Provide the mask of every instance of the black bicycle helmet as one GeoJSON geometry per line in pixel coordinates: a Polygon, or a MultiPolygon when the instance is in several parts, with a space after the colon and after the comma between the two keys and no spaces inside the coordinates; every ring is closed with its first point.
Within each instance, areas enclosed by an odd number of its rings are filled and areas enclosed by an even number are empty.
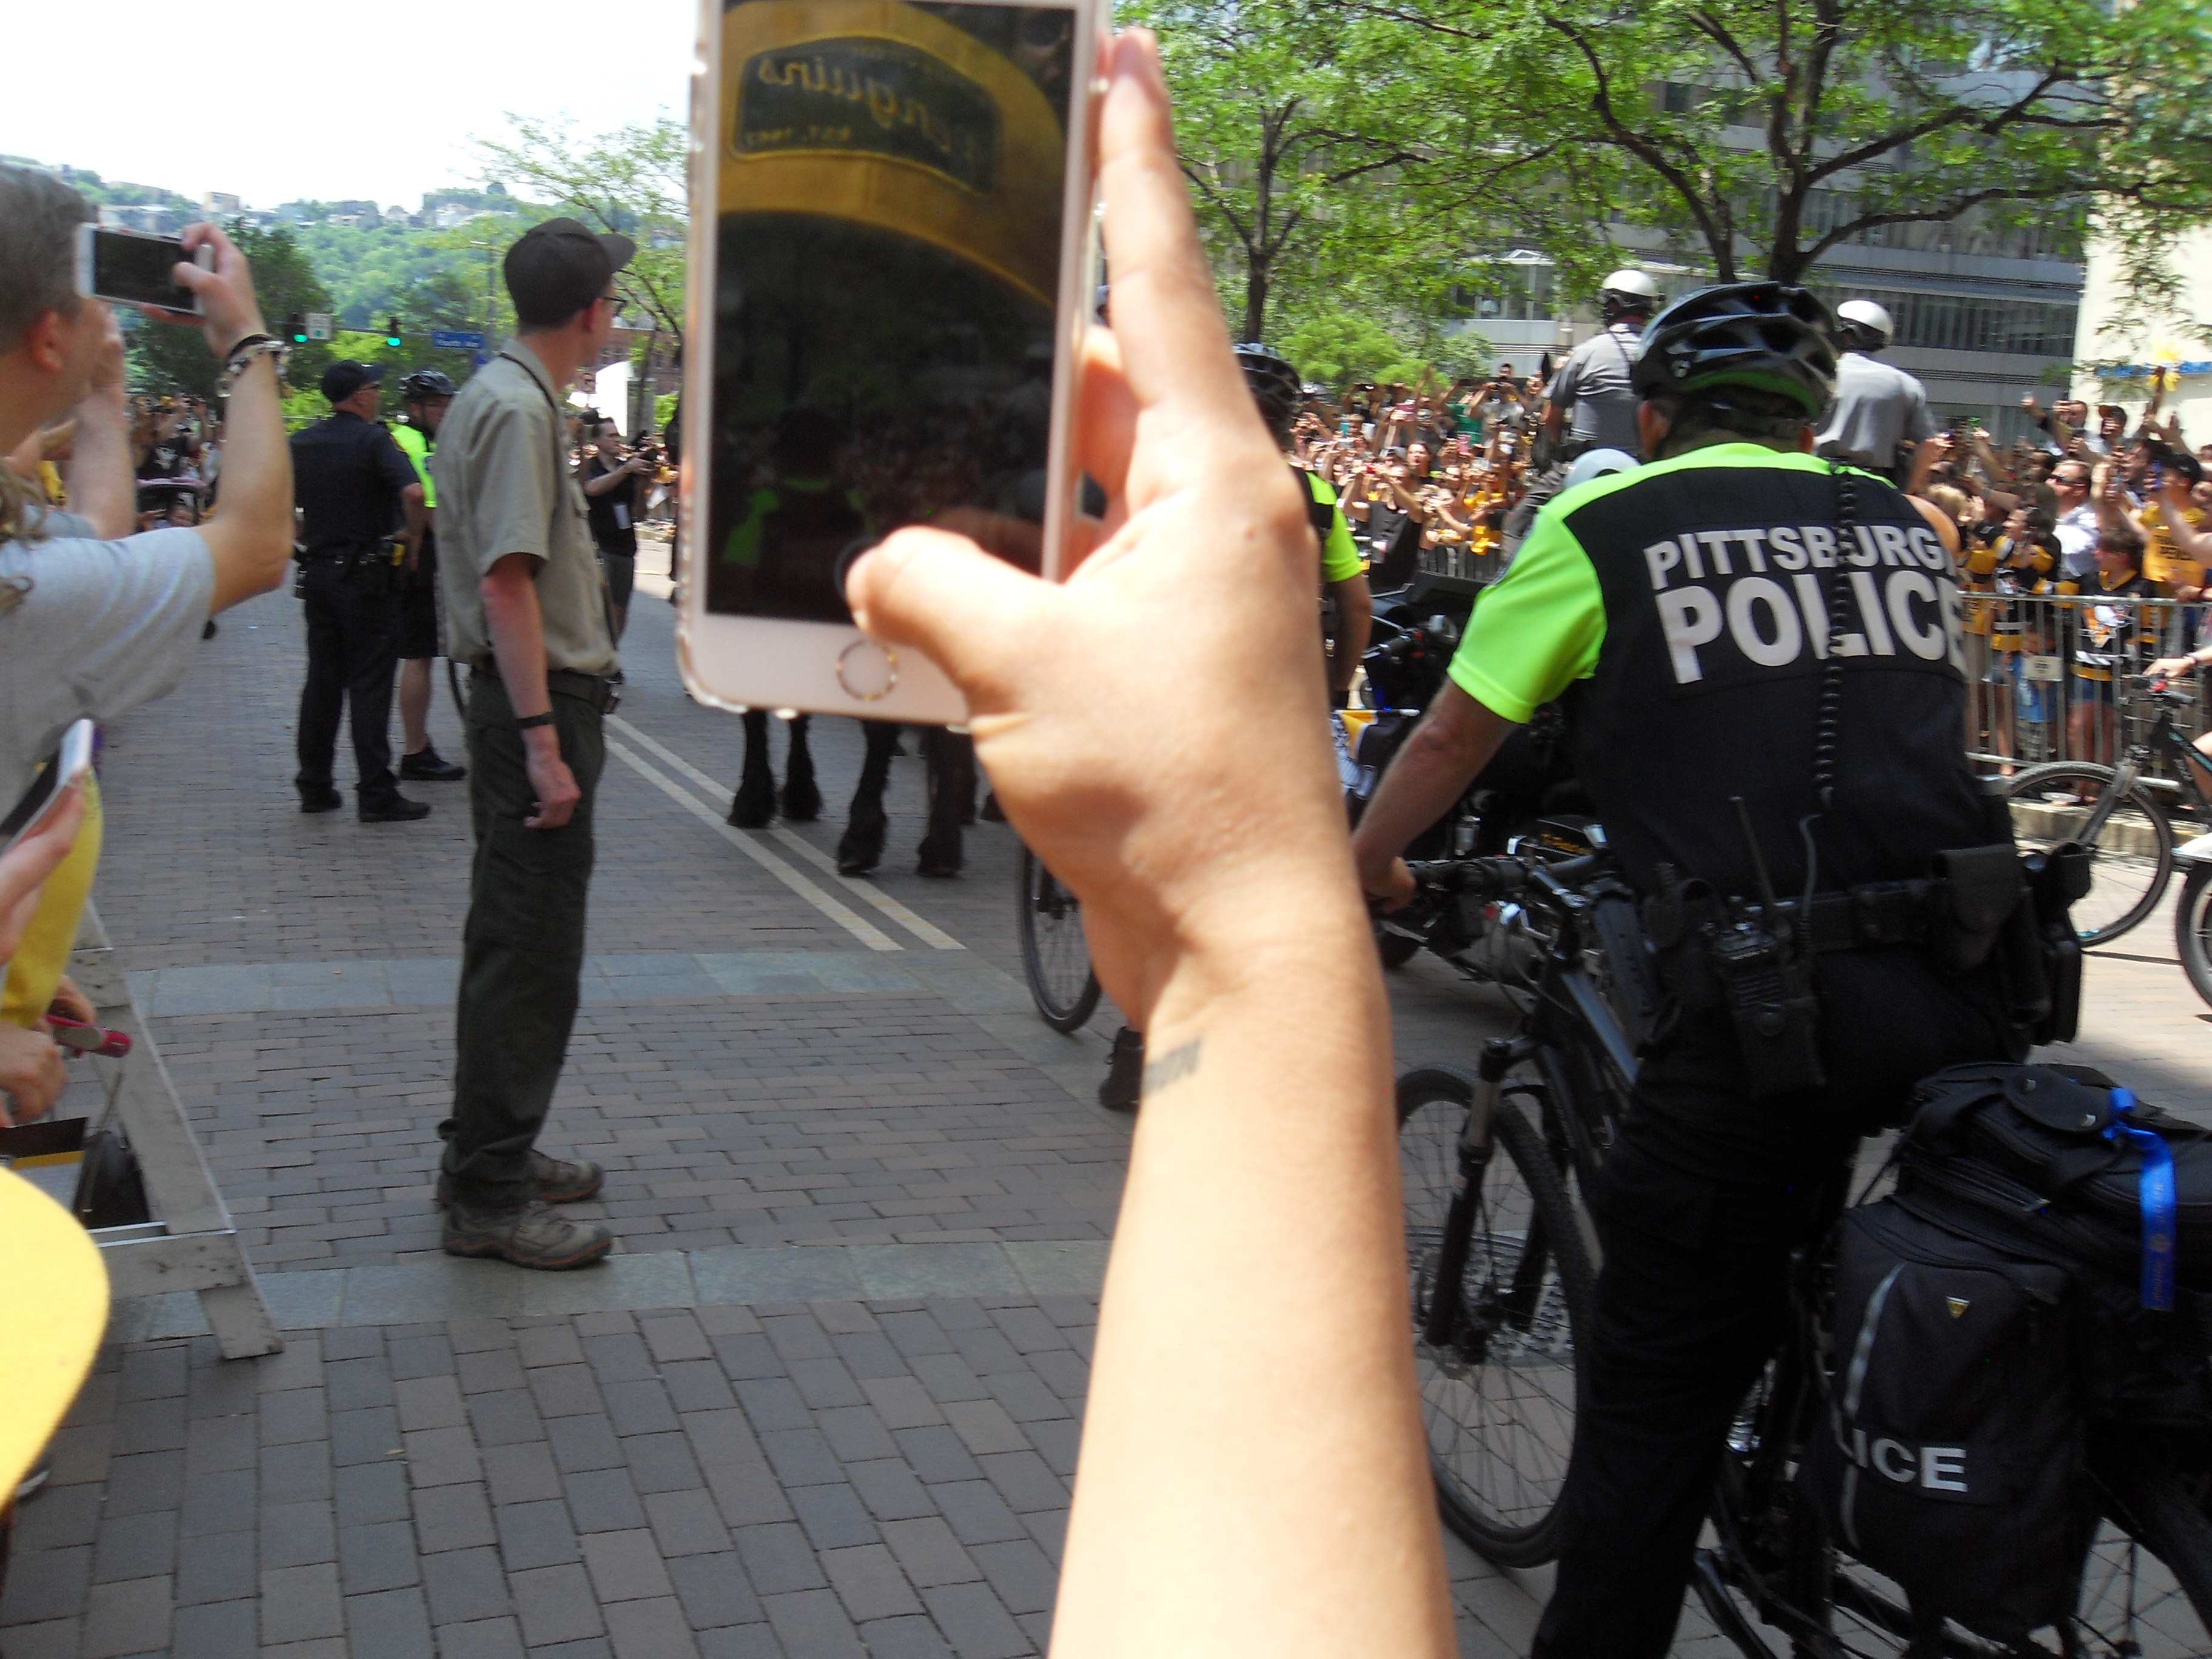
{"type": "Polygon", "coordinates": [[[1683,296],[1651,320],[1643,334],[1642,351],[1632,373],[1632,385],[1639,397],[1683,396],[1732,386],[1760,390],[1787,397],[1802,405],[1808,417],[1820,414],[1832,395],[1837,367],[1833,320],[1823,302],[1806,289],[1771,281],[1712,286],[1683,296]]]}
{"type": "Polygon", "coordinates": [[[1288,427],[1299,405],[1302,394],[1300,377],[1292,364],[1257,342],[1236,344],[1233,350],[1264,421],[1273,431],[1288,427]]]}
{"type": "Polygon", "coordinates": [[[403,403],[417,402],[434,398],[453,398],[458,395],[459,388],[445,373],[433,368],[414,370],[402,383],[400,392],[403,403]]]}

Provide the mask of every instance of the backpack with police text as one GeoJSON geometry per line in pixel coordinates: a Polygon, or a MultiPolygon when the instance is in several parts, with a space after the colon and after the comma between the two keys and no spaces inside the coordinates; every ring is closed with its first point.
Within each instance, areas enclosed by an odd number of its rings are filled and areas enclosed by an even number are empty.
{"type": "Polygon", "coordinates": [[[1838,1544],[1906,1592],[1917,1626],[1930,1632],[1945,1618],[1995,1642],[2023,1643],[2031,1631],[2056,1623],[2072,1610],[2095,1511],[2084,1473],[2084,1423],[2073,1379],[2073,1297],[2066,1269],[2019,1256],[1936,1224],[1892,1199],[1849,1211],[1839,1228],[1826,1423],[1812,1434],[1801,1474],[1838,1544]]]}

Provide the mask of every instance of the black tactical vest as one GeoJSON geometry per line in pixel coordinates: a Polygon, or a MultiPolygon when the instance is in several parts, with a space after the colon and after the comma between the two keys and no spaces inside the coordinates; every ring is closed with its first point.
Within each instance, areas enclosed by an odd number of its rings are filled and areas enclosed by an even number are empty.
{"type": "MultiPolygon", "coordinates": [[[[1773,461],[1649,471],[1563,515],[1599,576],[1607,634],[1593,678],[1576,684],[1565,700],[1576,764],[1630,878],[1650,892],[1662,860],[1728,894],[1754,896],[1756,879],[1731,796],[1742,795],[1774,884],[1784,896],[1802,889],[1807,872],[1799,823],[1812,812],[1814,728],[1838,546],[1837,483],[1778,454],[1773,461]]],[[[1905,497],[1887,482],[1856,476],[1856,525],[1841,541],[1844,618],[1839,750],[1832,806],[1814,829],[1820,890],[1925,875],[1936,851],[1987,843],[1986,820],[1966,757],[1959,597],[1948,553],[1905,497]]]]}

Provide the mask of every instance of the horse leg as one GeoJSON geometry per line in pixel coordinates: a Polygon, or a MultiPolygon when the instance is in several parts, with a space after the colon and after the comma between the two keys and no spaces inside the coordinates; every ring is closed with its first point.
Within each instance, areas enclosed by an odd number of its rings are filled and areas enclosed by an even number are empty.
{"type": "Polygon", "coordinates": [[[787,769],[781,800],[781,815],[789,821],[803,823],[814,822],[820,815],[823,801],[809,745],[811,715],[802,713],[788,724],[789,741],[787,769]]]}
{"type": "Polygon", "coordinates": [[[732,825],[744,829],[765,826],[774,816],[775,805],[775,781],[770,762],[767,710],[748,709],[742,717],[744,734],[744,752],[741,779],[726,817],[732,825]]]}
{"type": "Polygon", "coordinates": [[[927,760],[929,790],[928,830],[918,852],[918,872],[925,877],[950,878],[958,874],[963,866],[963,824],[974,816],[975,772],[972,738],[933,726],[925,729],[921,738],[922,752],[927,760]]]}
{"type": "Polygon", "coordinates": [[[841,839],[836,854],[839,872],[845,875],[870,874],[880,864],[888,823],[883,799],[899,728],[894,722],[862,720],[866,745],[864,763],[848,812],[848,826],[841,839]]]}

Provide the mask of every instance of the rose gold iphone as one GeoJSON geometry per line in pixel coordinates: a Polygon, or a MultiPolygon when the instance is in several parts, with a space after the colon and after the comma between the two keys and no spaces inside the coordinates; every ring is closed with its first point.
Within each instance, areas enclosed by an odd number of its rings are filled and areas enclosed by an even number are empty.
{"type": "Polygon", "coordinates": [[[900,526],[933,524],[960,531],[1022,568],[1055,580],[1077,500],[1071,431],[1079,345],[1087,318],[1092,185],[1088,110],[1098,2],[1008,4],[874,0],[704,0],[694,100],[690,273],[684,410],[680,662],[693,695],[720,707],[777,706],[918,722],[959,723],[963,697],[931,662],[860,633],[844,600],[843,576],[859,556],[900,526]]]}

